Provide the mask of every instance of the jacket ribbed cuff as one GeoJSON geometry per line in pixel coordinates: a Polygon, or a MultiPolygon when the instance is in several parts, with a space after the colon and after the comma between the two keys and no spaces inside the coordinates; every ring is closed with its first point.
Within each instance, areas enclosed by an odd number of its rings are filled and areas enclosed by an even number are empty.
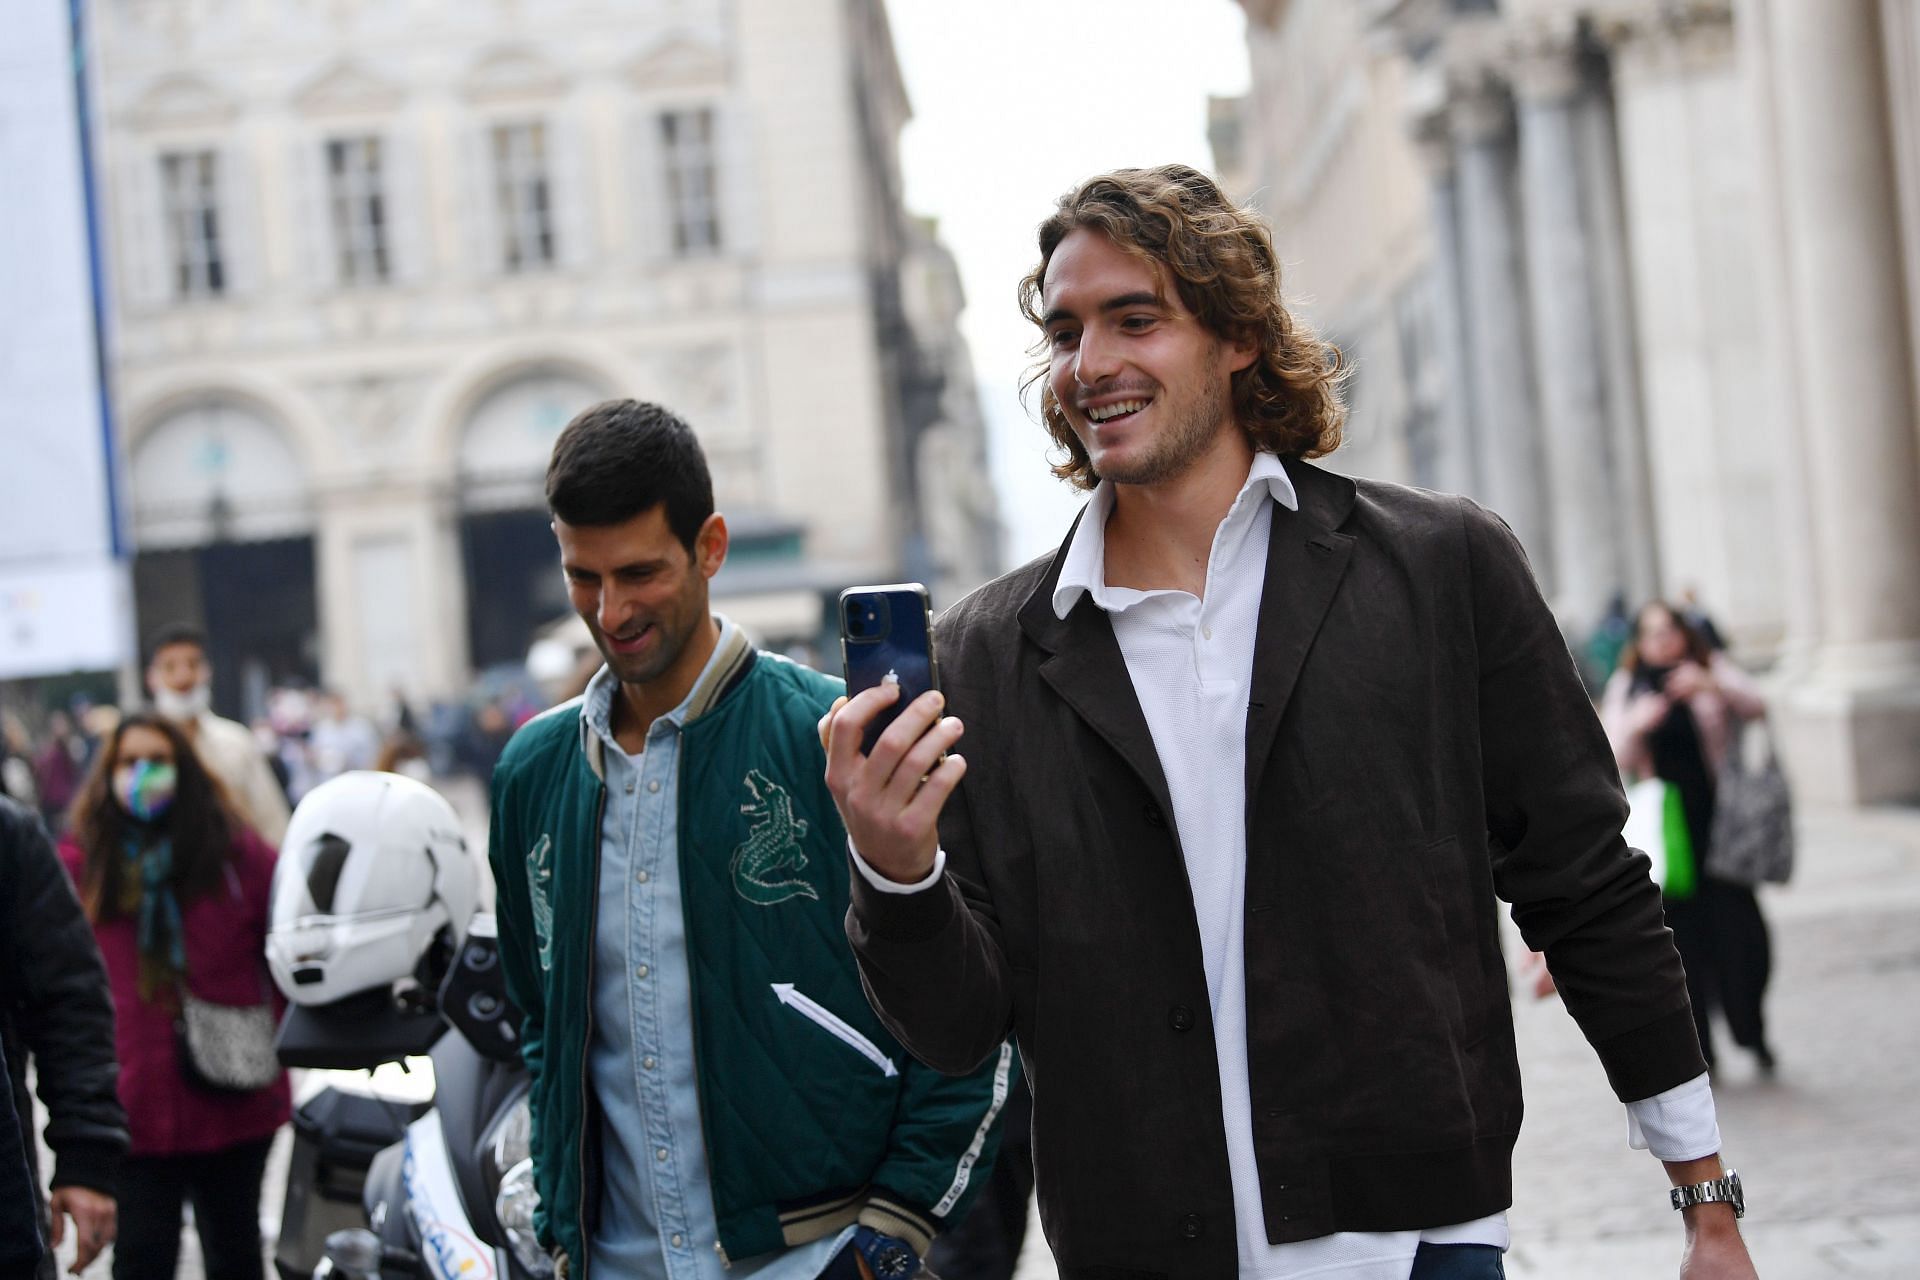
{"type": "Polygon", "coordinates": [[[857,1222],[883,1234],[905,1241],[920,1258],[925,1258],[936,1232],[932,1216],[924,1210],[913,1206],[881,1189],[875,1189],[857,1215],[857,1222]]]}
{"type": "Polygon", "coordinates": [[[883,892],[870,885],[855,866],[850,877],[851,913],[864,931],[872,936],[896,942],[909,942],[930,938],[944,929],[960,908],[956,886],[948,875],[922,891],[908,893],[883,892]]]}
{"type": "Polygon", "coordinates": [[[83,1187],[117,1199],[120,1155],[111,1147],[76,1144],[69,1142],[57,1154],[55,1171],[49,1185],[52,1190],[67,1186],[83,1187]]]}
{"type": "Polygon", "coordinates": [[[1648,1099],[1704,1074],[1707,1070],[1690,1007],[1684,1006],[1647,1025],[1593,1045],[1617,1097],[1624,1103],[1648,1099]]]}

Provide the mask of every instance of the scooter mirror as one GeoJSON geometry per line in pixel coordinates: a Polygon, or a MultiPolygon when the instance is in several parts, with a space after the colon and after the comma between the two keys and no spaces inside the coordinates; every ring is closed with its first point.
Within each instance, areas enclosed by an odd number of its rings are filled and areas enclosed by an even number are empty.
{"type": "Polygon", "coordinates": [[[364,1277],[377,1274],[381,1265],[383,1249],[380,1239],[366,1228],[352,1228],[330,1233],[324,1241],[324,1254],[336,1272],[351,1277],[364,1277]]]}

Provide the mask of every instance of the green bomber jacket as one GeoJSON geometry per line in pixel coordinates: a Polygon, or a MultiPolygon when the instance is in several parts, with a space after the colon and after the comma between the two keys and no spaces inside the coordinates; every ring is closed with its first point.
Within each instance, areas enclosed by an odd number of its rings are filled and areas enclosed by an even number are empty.
{"type": "MultiPolygon", "coordinates": [[[[826,786],[816,723],[842,688],[840,681],[740,643],[710,667],[684,725],[679,774],[680,861],[702,1122],[722,1251],[740,1259],[813,1240],[858,1221],[924,1249],[943,1224],[958,1220],[982,1185],[998,1147],[1000,1112],[1016,1061],[1010,1044],[965,1076],[946,1076],[912,1059],[872,1012],[844,934],[851,871],[844,830],[826,786]]],[[[598,737],[580,732],[584,701],[576,697],[523,725],[505,750],[493,775],[489,855],[496,882],[501,952],[509,992],[524,1016],[522,1052],[530,1072],[538,1239],[583,1280],[600,1193],[599,1110],[589,1075],[597,881],[605,787],[598,737]]]]}

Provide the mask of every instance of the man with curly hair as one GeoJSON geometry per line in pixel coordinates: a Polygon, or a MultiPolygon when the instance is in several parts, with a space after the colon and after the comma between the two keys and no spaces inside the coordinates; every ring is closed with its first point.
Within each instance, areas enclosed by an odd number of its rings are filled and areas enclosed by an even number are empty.
{"type": "Polygon", "coordinates": [[[936,631],[945,692],[916,699],[864,755],[863,728],[898,693],[872,689],[827,715],[828,777],[857,857],[848,928],[871,1000],[901,1041],[932,1066],[966,1071],[1014,1030],[1034,1093],[1034,1155],[1042,1218],[1064,1277],[1498,1277],[1522,1097],[1494,904],[1497,893],[1547,963],[1644,1143],[1685,1191],[1686,1277],[1750,1276],[1702,1059],[1683,979],[1646,861],[1620,838],[1626,807],[1605,738],[1520,547],[1501,520],[1466,499],[1338,475],[1310,464],[1341,440],[1340,355],[1286,309],[1269,232],[1196,170],[1172,166],[1103,174],[1069,193],[1039,230],[1040,259],[1020,291],[1046,357],[1034,377],[1062,476],[1092,495],[1061,548],[956,604],[936,631]]]}

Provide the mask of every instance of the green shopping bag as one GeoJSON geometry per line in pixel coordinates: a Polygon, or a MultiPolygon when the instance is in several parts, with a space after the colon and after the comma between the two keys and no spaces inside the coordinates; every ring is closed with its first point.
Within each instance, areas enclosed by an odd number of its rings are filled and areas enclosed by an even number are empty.
{"type": "Polygon", "coordinates": [[[1644,852],[1652,862],[1651,876],[1667,898],[1679,900],[1691,899],[1698,887],[1698,863],[1678,788],[1660,778],[1647,778],[1626,788],[1631,811],[1622,833],[1629,845],[1644,852]]]}
{"type": "Polygon", "coordinates": [[[1698,865],[1679,789],[1669,784],[1666,788],[1662,811],[1667,871],[1662,887],[1665,897],[1678,900],[1690,899],[1697,891],[1698,865]]]}

